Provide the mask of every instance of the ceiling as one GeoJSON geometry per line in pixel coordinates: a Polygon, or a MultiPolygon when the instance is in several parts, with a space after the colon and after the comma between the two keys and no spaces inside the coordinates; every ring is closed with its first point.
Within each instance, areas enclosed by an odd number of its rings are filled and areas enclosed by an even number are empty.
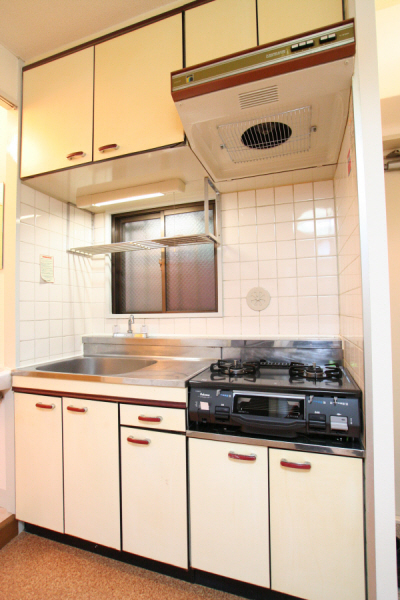
{"type": "Polygon", "coordinates": [[[0,43],[16,56],[27,62],[55,52],[64,47],[91,37],[97,37],[99,32],[104,32],[138,21],[141,14],[161,12],[167,6],[171,4],[170,8],[184,4],[184,0],[112,0],[108,1],[100,0],[0,0],[0,43]]]}
{"type": "Polygon", "coordinates": [[[375,6],[376,10],[380,10],[388,8],[397,4],[400,4],[400,0],[375,0],[375,6]]]}

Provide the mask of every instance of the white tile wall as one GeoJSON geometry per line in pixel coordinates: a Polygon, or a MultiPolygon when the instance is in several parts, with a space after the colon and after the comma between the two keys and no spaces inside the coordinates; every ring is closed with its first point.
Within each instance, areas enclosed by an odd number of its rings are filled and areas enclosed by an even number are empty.
{"type": "MultiPolygon", "coordinates": [[[[223,318],[159,318],[145,319],[150,333],[184,335],[241,335],[245,336],[304,335],[339,335],[336,231],[335,226],[335,205],[332,181],[223,194],[221,198],[222,214],[223,318]],[[267,289],[272,297],[269,307],[262,312],[254,311],[247,306],[246,296],[251,287],[261,286],[267,289]]],[[[106,307],[104,297],[104,275],[107,271],[107,259],[92,260],[92,282],[94,294],[91,314],[93,331],[111,333],[114,325],[119,323],[121,332],[126,329],[126,318],[104,318],[106,307]]],[[[104,215],[95,215],[94,241],[99,244],[104,238],[104,215]]],[[[136,319],[135,325],[138,331],[144,320],[136,319]]]]}
{"type": "MultiPolygon", "coordinates": [[[[20,326],[20,366],[69,356],[81,353],[81,336],[85,333],[92,333],[92,261],[88,258],[73,256],[66,253],[69,232],[71,246],[82,246],[92,242],[92,220],[90,214],[60,202],[22,184],[21,189],[20,218],[20,279],[19,302],[20,326]],[[41,254],[54,256],[54,267],[55,283],[46,283],[41,281],[39,263],[41,254]]],[[[96,301],[98,296],[94,294],[96,301]]]]}
{"type": "MultiPolygon", "coordinates": [[[[362,300],[359,223],[357,181],[355,166],[355,147],[353,113],[351,109],[336,173],[334,181],[336,200],[336,218],[338,255],[340,332],[343,340],[345,364],[361,388],[364,388],[362,300]],[[349,161],[351,161],[351,169],[349,173],[349,161]]],[[[325,245],[320,247],[320,256],[325,255],[325,245]]],[[[330,308],[324,305],[324,311],[330,308]]]]}

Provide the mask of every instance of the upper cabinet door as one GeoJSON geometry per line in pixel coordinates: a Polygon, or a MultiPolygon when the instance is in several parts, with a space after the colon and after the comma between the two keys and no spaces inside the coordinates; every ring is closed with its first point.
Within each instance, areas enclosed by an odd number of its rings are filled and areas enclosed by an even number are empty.
{"type": "Polygon", "coordinates": [[[261,45],[329,25],[339,22],[343,19],[342,0],[258,0],[258,16],[259,44],[261,45]]]}
{"type": "Polygon", "coordinates": [[[184,141],[183,128],[171,96],[170,72],[183,67],[182,33],[182,18],[180,14],[133,31],[98,45],[95,49],[95,93],[94,116],[94,161],[170,145],[184,141]]]}
{"type": "Polygon", "coordinates": [[[186,11],[185,17],[186,67],[211,60],[256,46],[257,42],[256,0],[215,0],[211,3],[186,11]]]}
{"type": "Polygon", "coordinates": [[[93,73],[93,72],[94,48],[88,48],[23,72],[22,144],[21,149],[21,178],[68,167],[73,165],[86,163],[92,160],[93,73]]]}

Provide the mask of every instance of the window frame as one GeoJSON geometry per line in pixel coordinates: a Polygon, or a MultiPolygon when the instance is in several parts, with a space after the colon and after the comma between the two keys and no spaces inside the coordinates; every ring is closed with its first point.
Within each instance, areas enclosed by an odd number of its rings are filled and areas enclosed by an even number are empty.
{"type": "MultiPolygon", "coordinates": [[[[166,311],[167,302],[166,293],[167,282],[166,277],[166,248],[160,249],[160,264],[162,276],[162,311],[134,312],[139,318],[153,317],[157,318],[172,317],[191,317],[195,316],[204,317],[220,317],[221,279],[222,268],[219,250],[215,244],[214,250],[215,296],[215,309],[211,311],[204,310],[188,311],[166,311]]],[[[153,208],[147,208],[111,215],[111,239],[112,243],[120,241],[122,224],[150,218],[160,219],[160,238],[165,236],[164,218],[169,215],[193,212],[204,211],[204,202],[200,201],[176,206],[164,206],[153,208]]],[[[114,312],[119,308],[118,303],[117,292],[121,285],[121,253],[111,254],[111,310],[112,316],[121,317],[129,313],[114,312]]],[[[209,210],[213,210],[213,226],[215,232],[217,220],[217,203],[213,200],[209,200],[209,210]]]]}

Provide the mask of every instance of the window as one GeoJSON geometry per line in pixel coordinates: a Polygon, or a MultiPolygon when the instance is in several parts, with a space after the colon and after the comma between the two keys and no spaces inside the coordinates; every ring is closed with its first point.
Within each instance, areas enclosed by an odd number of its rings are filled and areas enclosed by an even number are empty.
{"type": "MultiPolygon", "coordinates": [[[[112,256],[112,298],[114,314],[143,313],[196,313],[217,311],[217,256],[214,244],[194,244],[161,249],[141,250],[117,253],[112,256]]],[[[204,205],[200,203],[172,209],[134,212],[125,214],[114,215],[112,219],[112,242],[119,242],[149,240],[183,235],[204,233],[204,205]]],[[[215,229],[215,204],[210,202],[209,217],[209,229],[212,234],[215,229]]]]}

